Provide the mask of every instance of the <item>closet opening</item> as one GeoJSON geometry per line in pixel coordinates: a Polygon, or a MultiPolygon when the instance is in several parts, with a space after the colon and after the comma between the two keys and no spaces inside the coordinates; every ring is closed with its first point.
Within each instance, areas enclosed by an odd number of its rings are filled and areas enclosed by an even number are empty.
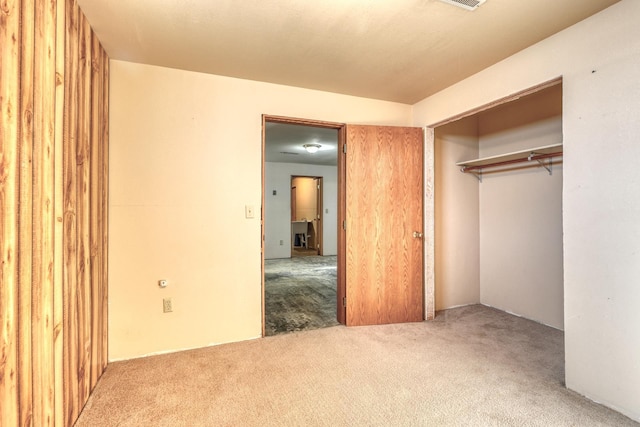
{"type": "Polygon", "coordinates": [[[431,135],[434,151],[433,170],[426,174],[433,179],[434,241],[432,252],[434,271],[431,283],[434,309],[438,310],[479,303],[562,330],[564,322],[562,203],[562,81],[558,79],[535,88],[433,127],[431,135]]]}

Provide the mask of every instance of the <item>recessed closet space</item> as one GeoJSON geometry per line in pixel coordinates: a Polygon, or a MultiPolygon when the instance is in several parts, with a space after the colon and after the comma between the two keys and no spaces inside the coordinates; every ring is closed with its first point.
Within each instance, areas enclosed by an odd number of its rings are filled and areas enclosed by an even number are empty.
{"type": "Polygon", "coordinates": [[[435,128],[434,144],[435,188],[435,302],[437,310],[479,302],[563,330],[562,149],[562,83],[552,86],[435,128]]]}

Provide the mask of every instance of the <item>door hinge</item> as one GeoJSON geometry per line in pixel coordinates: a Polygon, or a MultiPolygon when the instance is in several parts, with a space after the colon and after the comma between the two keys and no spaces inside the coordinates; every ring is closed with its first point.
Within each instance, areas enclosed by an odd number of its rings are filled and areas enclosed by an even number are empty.
{"type": "Polygon", "coordinates": [[[346,230],[346,220],[343,220],[342,227],[343,225],[343,230],[346,230]]]}
{"type": "Polygon", "coordinates": [[[347,302],[346,304],[347,299],[346,295],[344,298],[343,296],[343,308],[346,308],[347,306],[347,302]]]}
{"type": "Polygon", "coordinates": [[[343,144],[343,153],[346,154],[347,152],[347,145],[345,144],[343,144]]]}

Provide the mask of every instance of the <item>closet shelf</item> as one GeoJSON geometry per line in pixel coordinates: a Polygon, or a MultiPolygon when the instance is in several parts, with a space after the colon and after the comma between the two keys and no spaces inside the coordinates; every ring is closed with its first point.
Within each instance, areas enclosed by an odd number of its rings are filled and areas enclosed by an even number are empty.
{"type": "Polygon", "coordinates": [[[563,143],[539,147],[520,151],[502,154],[500,155],[465,161],[456,163],[456,165],[461,167],[461,172],[466,173],[473,173],[481,180],[481,174],[483,169],[508,165],[533,161],[537,161],[538,165],[544,167],[551,174],[551,164],[553,158],[562,156],[563,152],[563,145],[563,143]]]}

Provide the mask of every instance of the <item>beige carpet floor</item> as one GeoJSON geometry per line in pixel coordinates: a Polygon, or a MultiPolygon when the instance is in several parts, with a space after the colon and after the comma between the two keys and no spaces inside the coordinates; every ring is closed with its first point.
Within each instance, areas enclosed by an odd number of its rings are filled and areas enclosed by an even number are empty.
{"type": "Polygon", "coordinates": [[[341,326],[274,336],[256,340],[109,364],[76,425],[81,426],[448,426],[639,426],[631,420],[566,389],[563,385],[563,335],[560,331],[486,307],[477,305],[440,312],[433,322],[348,328],[341,326]]]}

